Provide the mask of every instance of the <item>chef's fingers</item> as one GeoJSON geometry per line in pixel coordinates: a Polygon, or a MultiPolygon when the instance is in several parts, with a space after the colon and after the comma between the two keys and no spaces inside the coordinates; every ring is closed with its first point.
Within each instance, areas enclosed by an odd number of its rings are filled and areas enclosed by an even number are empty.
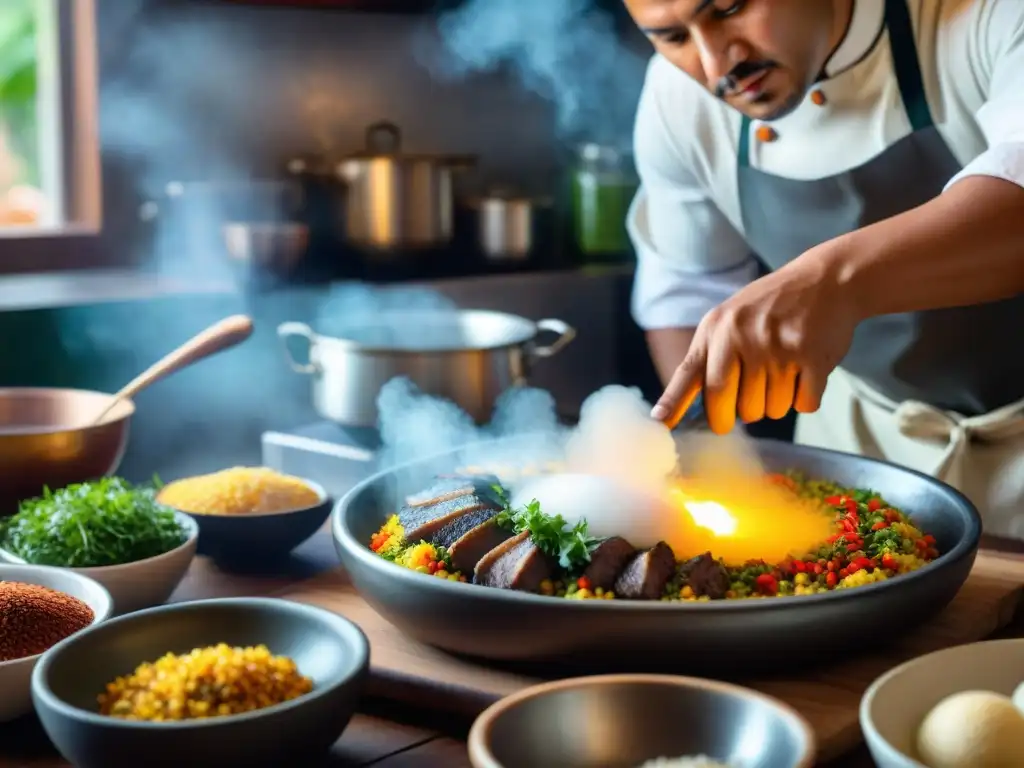
{"type": "Polygon", "coordinates": [[[827,372],[816,366],[807,366],[800,370],[794,406],[799,413],[814,413],[820,406],[822,397],[828,376],[827,372]]]}
{"type": "Polygon", "coordinates": [[[693,404],[701,390],[703,383],[707,357],[703,341],[695,337],[691,344],[688,354],[676,369],[668,385],[651,412],[652,418],[659,420],[671,429],[675,427],[693,404]]]}
{"type": "Polygon", "coordinates": [[[765,417],[766,409],[766,396],[768,373],[765,366],[752,361],[748,363],[745,359],[740,366],[740,380],[738,389],[737,414],[744,423],[750,424],[761,420],[765,417]]]}
{"type": "Polygon", "coordinates": [[[709,425],[713,432],[720,435],[730,432],[735,424],[737,409],[737,402],[741,371],[740,360],[726,334],[718,334],[717,338],[713,337],[708,348],[707,364],[704,380],[704,403],[709,425]]]}
{"type": "Polygon", "coordinates": [[[765,413],[770,419],[782,419],[787,415],[793,406],[796,394],[798,370],[797,366],[791,363],[781,364],[770,360],[767,366],[767,389],[765,413]]]}

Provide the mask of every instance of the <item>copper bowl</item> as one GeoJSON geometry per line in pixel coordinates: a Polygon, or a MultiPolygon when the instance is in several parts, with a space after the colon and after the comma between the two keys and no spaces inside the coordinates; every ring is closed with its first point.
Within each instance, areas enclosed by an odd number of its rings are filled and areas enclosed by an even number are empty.
{"type": "Polygon", "coordinates": [[[48,388],[0,388],[0,517],[17,512],[18,502],[39,495],[46,486],[52,489],[109,475],[117,469],[126,449],[130,421],[136,406],[129,400],[120,402],[99,424],[91,425],[92,421],[112,399],[113,395],[83,390],[48,388]]]}

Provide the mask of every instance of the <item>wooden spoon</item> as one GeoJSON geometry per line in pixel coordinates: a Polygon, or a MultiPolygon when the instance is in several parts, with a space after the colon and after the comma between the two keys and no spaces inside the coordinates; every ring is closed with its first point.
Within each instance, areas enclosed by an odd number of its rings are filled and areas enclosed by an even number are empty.
{"type": "Polygon", "coordinates": [[[252,320],[244,315],[236,315],[224,319],[209,327],[164,357],[146,370],[121,389],[98,415],[91,421],[90,425],[98,424],[123,400],[131,398],[150,385],[209,356],[233,347],[249,338],[253,330],[252,320]]]}

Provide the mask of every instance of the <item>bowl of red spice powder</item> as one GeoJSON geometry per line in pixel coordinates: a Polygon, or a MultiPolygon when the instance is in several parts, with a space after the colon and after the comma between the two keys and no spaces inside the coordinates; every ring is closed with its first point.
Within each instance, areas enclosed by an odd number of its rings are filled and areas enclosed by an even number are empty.
{"type": "Polygon", "coordinates": [[[49,566],[11,565],[0,564],[0,722],[12,720],[32,711],[31,674],[40,656],[53,645],[87,627],[106,620],[112,612],[112,599],[108,591],[97,581],[74,571],[49,566]]]}

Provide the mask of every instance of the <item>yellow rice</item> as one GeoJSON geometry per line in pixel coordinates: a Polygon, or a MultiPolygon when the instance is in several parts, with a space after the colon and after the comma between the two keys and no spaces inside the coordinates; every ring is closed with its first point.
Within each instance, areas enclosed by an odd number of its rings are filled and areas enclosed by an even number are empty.
{"type": "Polygon", "coordinates": [[[187,478],[170,483],[162,488],[156,497],[159,502],[176,509],[195,514],[237,515],[280,512],[311,507],[319,503],[319,494],[303,480],[264,468],[235,467],[215,473],[187,478]]]}

